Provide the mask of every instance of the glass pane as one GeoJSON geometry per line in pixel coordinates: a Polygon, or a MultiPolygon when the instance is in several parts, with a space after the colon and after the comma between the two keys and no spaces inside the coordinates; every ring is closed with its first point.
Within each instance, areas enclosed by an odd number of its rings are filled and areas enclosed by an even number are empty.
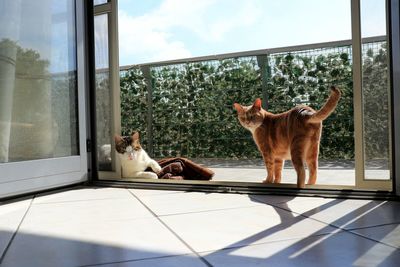
{"type": "Polygon", "coordinates": [[[32,1],[28,0],[14,1],[0,0],[0,74],[0,162],[10,162],[57,157],[62,157],[79,154],[77,107],[75,14],[75,0],[60,0],[32,1]]]}
{"type": "Polygon", "coordinates": [[[369,40],[363,39],[362,50],[362,79],[363,101],[364,152],[365,166],[365,179],[390,179],[390,116],[389,105],[390,101],[389,84],[388,51],[386,36],[386,11],[385,0],[361,0],[361,20],[362,38],[370,37],[374,40],[369,40]]]}
{"type": "Polygon", "coordinates": [[[94,5],[99,5],[104,4],[108,2],[108,0],[94,0],[93,3],[94,1],[94,5]]]}
{"type": "MultiPolygon", "coordinates": [[[[319,152],[319,164],[317,184],[334,185],[355,185],[352,62],[350,4],[348,0],[328,1],[314,1],[312,6],[299,1],[223,1],[199,2],[178,1],[180,9],[174,9],[171,3],[140,1],[120,1],[119,20],[120,63],[128,66],[121,71],[121,122],[122,134],[127,135],[134,130],[140,130],[143,148],[156,159],[181,156],[192,159],[215,171],[214,181],[260,182],[266,177],[264,162],[250,132],[242,127],[232,106],[236,102],[247,106],[252,104],[258,96],[268,103],[268,110],[275,114],[282,113],[300,104],[305,104],[319,110],[329,97],[329,88],[333,83],[342,90],[343,96],[335,110],[324,122],[319,152]],[[178,60],[169,64],[161,60],[209,56],[203,60],[178,60]],[[272,48],[264,54],[245,52],[249,50],[272,48]],[[332,11],[341,20],[326,19],[332,11]],[[234,52],[236,54],[216,57],[212,55],[234,52]],[[293,48],[304,43],[304,48],[293,48]]],[[[289,159],[285,161],[281,183],[296,183],[296,173],[289,159]]]]}
{"type": "Polygon", "coordinates": [[[102,14],[104,15],[95,16],[94,23],[95,21],[95,51],[96,73],[96,98],[97,130],[98,154],[99,170],[102,171],[111,170],[112,166],[111,154],[111,101],[109,77],[109,57],[108,34],[108,14],[102,14]]]}

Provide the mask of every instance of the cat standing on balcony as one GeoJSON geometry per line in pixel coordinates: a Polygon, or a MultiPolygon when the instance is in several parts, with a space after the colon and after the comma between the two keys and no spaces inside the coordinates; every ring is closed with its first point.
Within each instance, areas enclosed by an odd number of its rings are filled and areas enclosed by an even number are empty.
{"type": "Polygon", "coordinates": [[[277,114],[273,114],[265,110],[261,106],[261,101],[258,97],[252,106],[245,106],[235,103],[234,107],[237,111],[240,124],[251,132],[254,140],[263,157],[267,172],[267,176],[263,183],[280,183],[284,160],[291,159],[294,167],[297,173],[297,186],[304,189],[305,183],[305,174],[304,163],[308,164],[309,176],[308,184],[312,185],[316,183],[317,175],[319,148],[322,126],[322,121],[326,119],[334,110],[340,98],[341,94],[340,90],[332,85],[330,97],[320,110],[316,111],[307,106],[301,105],[283,113],[277,114]]]}
{"type": "Polygon", "coordinates": [[[120,157],[121,161],[122,173],[122,177],[127,178],[145,178],[156,179],[158,178],[157,174],[161,169],[160,165],[154,160],[150,158],[146,152],[141,146],[139,140],[139,132],[135,132],[130,136],[125,136],[115,135],[115,147],[120,157]],[[149,167],[156,173],[145,171],[149,167]]]}

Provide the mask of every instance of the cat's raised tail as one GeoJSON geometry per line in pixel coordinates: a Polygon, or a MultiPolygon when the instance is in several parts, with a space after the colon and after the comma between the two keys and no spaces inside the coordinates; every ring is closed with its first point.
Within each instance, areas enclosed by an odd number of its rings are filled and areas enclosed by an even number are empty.
{"type": "Polygon", "coordinates": [[[324,120],[334,111],[341,96],[341,92],[337,87],[333,86],[331,86],[331,93],[327,101],[322,108],[315,113],[309,118],[308,122],[311,123],[318,123],[323,121],[324,120]]]}

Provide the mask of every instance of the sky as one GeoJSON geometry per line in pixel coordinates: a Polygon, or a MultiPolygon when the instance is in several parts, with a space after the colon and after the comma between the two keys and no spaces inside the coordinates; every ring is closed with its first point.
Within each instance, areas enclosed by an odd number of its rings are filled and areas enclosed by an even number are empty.
{"type": "MultiPolygon", "coordinates": [[[[128,65],[227,53],[322,42],[351,39],[351,9],[350,0],[201,0],[119,0],[118,20],[119,28],[119,60],[121,66],[128,65]]],[[[362,37],[381,35],[386,34],[385,11],[385,0],[361,0],[361,19],[362,37]]]]}

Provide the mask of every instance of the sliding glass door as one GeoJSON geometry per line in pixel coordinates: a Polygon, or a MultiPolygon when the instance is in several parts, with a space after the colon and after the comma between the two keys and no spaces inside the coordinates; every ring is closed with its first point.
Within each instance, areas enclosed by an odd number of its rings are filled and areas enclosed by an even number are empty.
{"type": "Polygon", "coordinates": [[[391,109],[390,105],[391,99],[390,90],[389,45],[387,31],[387,9],[388,1],[384,0],[375,1],[369,0],[352,0],[352,26],[353,48],[353,72],[354,106],[355,150],[355,159],[356,188],[392,191],[391,150],[391,109]],[[366,41],[374,36],[381,36],[381,40],[366,41]]]}
{"type": "MultiPolygon", "coordinates": [[[[341,89],[342,96],[334,112],[324,121],[320,145],[318,177],[317,184],[305,186],[311,189],[344,189],[392,191],[393,182],[391,116],[390,54],[388,34],[388,0],[321,1],[312,5],[299,2],[294,10],[303,12],[287,12],[285,21],[275,15],[293,4],[286,0],[279,4],[269,1],[248,6],[243,3],[235,3],[235,8],[223,9],[224,2],[200,6],[185,5],[181,0],[181,10],[176,13],[163,4],[142,5],[140,1],[120,1],[120,77],[115,74],[116,40],[112,35],[116,32],[116,0],[99,2],[95,14],[97,82],[97,130],[100,179],[157,183],[205,183],[230,186],[241,183],[251,186],[278,187],[282,185],[260,183],[266,176],[264,163],[250,133],[241,127],[232,106],[235,102],[250,106],[258,96],[262,99],[263,107],[274,114],[287,111],[297,105],[304,104],[319,110],[328,97],[330,85],[335,85],[341,89]],[[198,181],[179,181],[122,179],[113,141],[114,132],[128,135],[135,130],[140,131],[142,146],[155,160],[173,157],[185,157],[213,170],[215,174],[210,182],[198,181]],[[239,17],[236,12],[253,8],[259,12],[252,22],[235,24],[228,19],[239,17]],[[230,25],[224,32],[208,32],[222,19],[230,25]],[[332,10],[340,20],[330,20],[321,10],[332,10]],[[282,24],[283,29],[270,26],[282,24]],[[300,13],[311,16],[298,18],[300,13]],[[115,83],[120,79],[120,88],[115,83]],[[218,13],[214,10],[225,10],[218,13]]],[[[285,187],[296,188],[297,173],[288,159],[283,167],[281,183],[285,187]]]]}
{"type": "Polygon", "coordinates": [[[87,179],[85,100],[84,39],[83,29],[84,2],[71,0],[50,0],[38,1],[22,0],[14,1],[0,0],[0,72],[0,198],[83,181],[87,179]]]}

